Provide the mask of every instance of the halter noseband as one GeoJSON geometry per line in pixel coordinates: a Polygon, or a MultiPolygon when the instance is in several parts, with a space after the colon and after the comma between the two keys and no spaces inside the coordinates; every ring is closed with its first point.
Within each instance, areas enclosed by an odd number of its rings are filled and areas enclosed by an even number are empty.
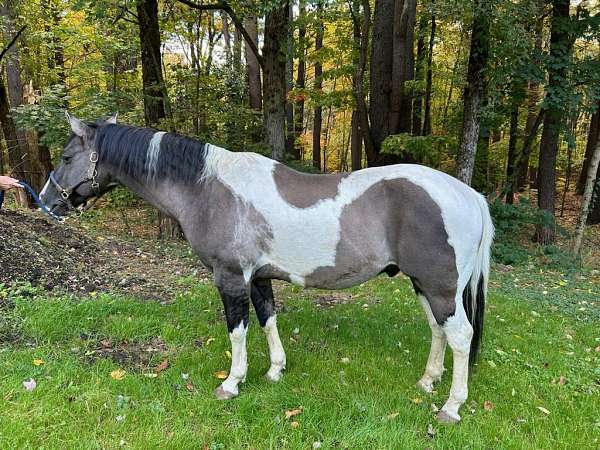
{"type": "Polygon", "coordinates": [[[91,181],[91,187],[93,192],[97,197],[100,193],[99,188],[99,184],[97,181],[97,170],[98,154],[95,150],[90,153],[90,165],[87,172],[87,177],[81,181],[70,187],[65,188],[60,185],[56,179],[53,170],[49,175],[49,180],[56,188],[59,191],[62,203],[66,204],[70,210],[75,210],[77,209],[72,203],[70,199],[71,195],[84,183],[91,181]]]}

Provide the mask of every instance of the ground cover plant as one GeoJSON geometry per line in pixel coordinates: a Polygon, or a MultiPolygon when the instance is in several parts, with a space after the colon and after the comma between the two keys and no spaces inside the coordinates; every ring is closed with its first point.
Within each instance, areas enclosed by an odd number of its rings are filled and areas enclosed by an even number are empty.
{"type": "MultiPolygon", "coordinates": [[[[169,279],[172,288],[158,300],[121,290],[92,290],[85,295],[23,283],[0,287],[0,448],[363,448],[597,448],[600,442],[599,399],[600,383],[599,278],[598,270],[571,271],[540,265],[534,260],[519,266],[493,265],[483,350],[474,372],[462,422],[457,428],[436,424],[434,410],[442,405],[450,385],[449,372],[431,397],[414,387],[423,370],[430,343],[430,331],[408,279],[381,277],[350,290],[332,292],[300,289],[283,284],[277,285],[281,334],[288,354],[288,368],[282,382],[273,386],[262,377],[268,366],[268,352],[262,331],[253,317],[249,334],[249,373],[239,398],[223,404],[210,395],[229,366],[228,339],[223,327],[221,303],[208,275],[198,270],[184,245],[174,244],[161,258],[170,257],[180,264],[180,274],[169,279]]],[[[446,369],[450,368],[451,358],[447,355],[446,369]]]]}

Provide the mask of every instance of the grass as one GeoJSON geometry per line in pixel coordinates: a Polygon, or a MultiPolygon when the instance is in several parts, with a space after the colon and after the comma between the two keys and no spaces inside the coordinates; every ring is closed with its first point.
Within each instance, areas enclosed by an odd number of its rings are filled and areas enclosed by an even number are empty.
{"type": "MultiPolygon", "coordinates": [[[[268,367],[267,345],[255,319],[249,333],[249,374],[238,399],[221,403],[211,396],[219,381],[213,373],[229,368],[228,343],[217,293],[212,287],[189,279],[181,279],[187,291],[166,305],[107,295],[88,297],[49,297],[46,292],[26,287],[0,289],[0,364],[0,448],[89,449],[188,449],[311,449],[316,441],[324,448],[374,449],[473,448],[600,449],[600,319],[595,311],[598,284],[582,289],[577,278],[515,270],[495,276],[489,302],[483,351],[470,383],[470,398],[462,408],[463,422],[456,427],[436,424],[431,404],[441,407],[449,391],[449,372],[431,397],[414,387],[422,373],[429,349],[430,336],[426,322],[407,280],[380,278],[345,292],[349,302],[331,307],[318,307],[313,300],[328,293],[286,287],[279,296],[286,299],[278,321],[288,358],[288,369],[281,383],[270,385],[262,378],[268,367]],[[93,352],[100,341],[149,343],[159,335],[168,346],[145,366],[98,356],[93,352]],[[154,378],[147,376],[166,357],[170,367],[154,378]],[[287,420],[283,412],[303,405],[302,414],[287,420]],[[21,383],[31,377],[37,381],[37,388],[28,393],[21,383]],[[121,381],[113,379],[110,373],[120,367],[127,373],[121,381]],[[190,393],[181,374],[188,374],[194,387],[190,393]],[[433,425],[433,438],[427,434],[429,424],[433,425]],[[552,295],[542,293],[545,282],[552,295]]],[[[451,367],[451,356],[447,354],[446,367],[451,367]]]]}

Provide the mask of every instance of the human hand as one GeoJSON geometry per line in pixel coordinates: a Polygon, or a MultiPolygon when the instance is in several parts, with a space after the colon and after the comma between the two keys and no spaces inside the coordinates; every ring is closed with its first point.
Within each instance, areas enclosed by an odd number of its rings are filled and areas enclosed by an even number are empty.
{"type": "Polygon", "coordinates": [[[24,187],[19,183],[19,181],[13,178],[6,176],[0,176],[0,190],[4,191],[5,190],[9,190],[13,188],[20,188],[24,187]]]}

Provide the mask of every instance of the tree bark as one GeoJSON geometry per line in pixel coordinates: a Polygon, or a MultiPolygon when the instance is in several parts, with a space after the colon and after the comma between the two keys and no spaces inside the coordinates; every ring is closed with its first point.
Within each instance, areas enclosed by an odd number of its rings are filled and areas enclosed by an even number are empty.
{"type": "MultiPolygon", "coordinates": [[[[296,84],[296,89],[300,91],[305,90],[306,66],[306,26],[304,22],[306,14],[306,8],[303,0],[300,0],[299,5],[299,10],[300,24],[298,34],[298,41],[299,51],[296,84]]],[[[304,126],[304,110],[305,106],[304,93],[301,92],[295,101],[294,122],[295,122],[294,131],[295,139],[297,144],[296,153],[299,160],[302,156],[301,146],[297,142],[303,132],[304,126]]]]}
{"type": "MultiPolygon", "coordinates": [[[[418,27],[417,52],[415,70],[415,80],[419,82],[424,81],[425,75],[427,69],[426,66],[427,56],[425,44],[425,35],[428,25],[428,15],[422,10],[418,27]]],[[[414,92],[414,95],[412,113],[412,135],[422,135],[422,118],[424,99],[424,90],[420,88],[414,92]]]]}
{"type": "MultiPolygon", "coordinates": [[[[545,211],[554,218],[556,189],[555,183],[556,173],[556,163],[561,125],[564,113],[562,105],[556,93],[563,89],[563,85],[566,81],[567,72],[566,67],[571,51],[571,40],[568,22],[570,18],[569,14],[570,0],[553,0],[550,45],[550,62],[548,66],[548,84],[546,90],[546,108],[540,147],[538,169],[538,206],[540,210],[545,211]]],[[[554,243],[555,231],[554,225],[545,224],[536,226],[536,241],[545,245],[554,243]]]]}
{"type": "MultiPolygon", "coordinates": [[[[322,7],[319,3],[318,9],[319,15],[319,21],[316,25],[315,50],[317,54],[317,60],[315,61],[314,76],[314,90],[319,93],[322,91],[322,64],[319,58],[320,58],[319,51],[323,48],[324,26],[322,20],[322,7]]],[[[321,142],[322,120],[322,107],[319,101],[314,108],[313,133],[313,143],[312,147],[313,163],[313,167],[321,171],[321,142]]]]}
{"type": "MultiPolygon", "coordinates": [[[[596,171],[596,175],[594,183],[595,189],[594,188],[593,202],[586,222],[591,225],[598,224],[600,223],[600,167],[596,171]]],[[[594,150],[600,142],[600,123],[598,123],[600,111],[596,110],[592,119],[596,119],[597,120],[595,133],[592,132],[592,125],[590,125],[590,132],[588,136],[587,148],[592,150],[589,154],[586,149],[586,175],[588,174],[594,150]]],[[[587,175],[586,180],[587,182],[587,175]]]]}
{"type": "Polygon", "coordinates": [[[580,256],[585,227],[588,216],[589,207],[594,189],[594,181],[599,168],[600,158],[600,140],[596,143],[594,151],[590,160],[582,202],[581,210],[575,237],[574,250],[573,250],[576,257],[580,256]]]}
{"type": "Polygon", "coordinates": [[[285,150],[285,126],[286,112],[285,107],[286,49],[288,21],[288,2],[283,5],[275,7],[267,13],[265,21],[265,31],[263,52],[264,70],[263,99],[264,117],[267,140],[271,148],[271,155],[273,159],[280,161],[284,160],[285,150]]]}
{"type": "Polygon", "coordinates": [[[506,186],[508,186],[507,193],[506,202],[512,205],[514,197],[515,196],[507,194],[514,192],[515,174],[517,170],[518,158],[517,150],[518,128],[519,106],[518,102],[513,98],[510,117],[509,140],[508,152],[506,170],[506,186]]]}
{"type": "MultiPolygon", "coordinates": [[[[248,80],[249,103],[251,108],[257,111],[262,111],[262,86],[260,70],[260,65],[257,58],[252,51],[248,43],[245,43],[245,56],[247,68],[248,80]]],[[[244,25],[253,42],[257,45],[258,39],[258,25],[256,16],[249,16],[244,21],[244,25]]]]}
{"type": "Polygon", "coordinates": [[[360,130],[359,117],[359,113],[355,109],[352,113],[351,128],[351,171],[360,170],[362,167],[362,135],[360,130]]]}
{"type": "Polygon", "coordinates": [[[483,6],[481,0],[475,0],[474,7],[475,11],[471,37],[471,41],[467,75],[467,83],[464,93],[464,104],[463,121],[460,146],[457,159],[457,178],[467,184],[471,183],[474,167],[480,123],[480,108],[485,86],[485,70],[489,53],[489,20],[487,8],[483,6]]]}
{"type": "MultiPolygon", "coordinates": [[[[436,29],[436,18],[434,13],[432,11],[431,19],[430,36],[429,40],[426,79],[425,99],[424,112],[424,117],[422,131],[422,135],[427,136],[432,134],[431,106],[432,88],[432,70],[433,52],[436,29]]],[[[433,6],[433,0],[432,1],[432,8],[433,6]]]]}
{"type": "Polygon", "coordinates": [[[585,183],[587,179],[587,174],[589,165],[596,143],[600,136],[600,102],[599,100],[596,110],[592,113],[588,134],[586,149],[582,169],[577,184],[576,191],[578,195],[582,195],[585,187],[585,183]]]}
{"type": "Polygon", "coordinates": [[[288,33],[287,40],[285,85],[286,89],[285,93],[286,105],[286,143],[285,143],[287,158],[293,160],[300,160],[299,155],[296,151],[295,145],[295,140],[294,107],[294,103],[288,100],[288,99],[293,88],[294,64],[294,54],[293,29],[291,25],[293,22],[293,8],[288,6],[288,33]]]}

